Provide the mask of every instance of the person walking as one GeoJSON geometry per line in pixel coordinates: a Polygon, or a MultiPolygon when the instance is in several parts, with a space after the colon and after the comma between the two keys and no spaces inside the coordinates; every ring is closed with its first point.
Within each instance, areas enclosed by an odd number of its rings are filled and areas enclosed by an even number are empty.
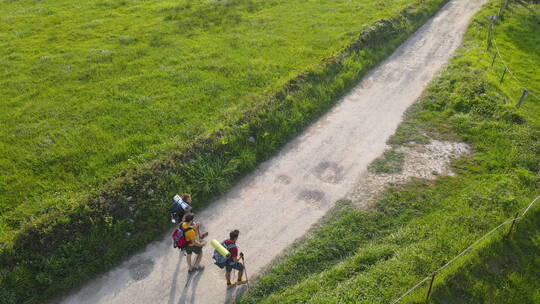
{"type": "Polygon", "coordinates": [[[191,198],[190,194],[184,194],[181,196],[177,194],[173,198],[173,204],[169,208],[171,215],[171,221],[174,223],[181,223],[185,214],[192,213],[191,198]]]}
{"type": "MultiPolygon", "coordinates": [[[[192,204],[192,199],[190,194],[182,194],[181,196],[177,194],[173,198],[173,205],[171,205],[170,209],[172,221],[174,223],[183,223],[185,214],[193,214],[192,209],[193,211],[192,204]]],[[[201,233],[201,224],[197,222],[193,222],[192,225],[196,231],[198,236],[203,240],[208,234],[209,232],[201,233]]]]}
{"type": "MultiPolygon", "coordinates": [[[[204,239],[207,235],[208,237],[208,232],[201,233],[200,229],[201,227],[201,226],[200,222],[193,222],[193,226],[197,232],[198,236],[202,239],[204,239]]],[[[190,194],[183,194],[181,198],[185,202],[192,208],[192,199],[190,194]]],[[[190,209],[190,213],[192,213],[192,209],[190,209]]]]}
{"type": "Polygon", "coordinates": [[[201,265],[202,255],[203,257],[202,248],[205,245],[203,241],[199,241],[198,234],[198,227],[195,227],[193,223],[194,216],[193,214],[189,214],[184,216],[184,221],[180,224],[180,228],[181,228],[184,234],[184,240],[188,243],[186,248],[185,248],[188,267],[188,272],[191,273],[196,270],[203,270],[204,266],[201,265]],[[194,252],[196,255],[196,259],[194,265],[192,265],[192,255],[194,252]]]}
{"type": "Polygon", "coordinates": [[[238,240],[239,234],[239,230],[234,230],[229,233],[230,238],[224,241],[223,246],[229,250],[230,254],[229,258],[225,265],[226,271],[225,275],[227,283],[228,288],[239,285],[246,284],[248,280],[241,280],[244,272],[244,265],[238,261],[243,257],[243,253],[239,251],[236,241],[238,240]],[[234,268],[238,271],[238,277],[237,282],[233,284],[231,281],[231,273],[234,268]]]}

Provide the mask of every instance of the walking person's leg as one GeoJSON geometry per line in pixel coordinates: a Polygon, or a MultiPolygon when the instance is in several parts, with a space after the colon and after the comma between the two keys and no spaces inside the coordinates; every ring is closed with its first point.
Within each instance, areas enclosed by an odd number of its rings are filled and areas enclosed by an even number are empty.
{"type": "Polygon", "coordinates": [[[233,264],[229,263],[227,263],[225,267],[226,273],[225,271],[225,275],[227,283],[227,288],[234,287],[235,285],[235,283],[232,283],[231,280],[231,274],[233,270],[233,264]]]}
{"type": "Polygon", "coordinates": [[[232,286],[231,280],[230,280],[232,269],[227,269],[225,273],[226,280],[227,282],[227,286],[232,286]]]}
{"type": "Polygon", "coordinates": [[[198,253],[197,253],[195,265],[195,268],[201,270],[203,269],[203,266],[201,266],[201,262],[203,254],[202,249],[203,248],[199,247],[200,248],[198,253]]]}
{"type": "Polygon", "coordinates": [[[188,271],[190,271],[191,273],[192,269],[192,260],[191,262],[192,253],[187,253],[186,256],[187,263],[188,267],[188,271]]]}
{"type": "Polygon", "coordinates": [[[187,259],[188,269],[190,273],[194,271],[194,270],[201,269],[200,263],[202,258],[202,247],[196,246],[188,246],[185,250],[187,255],[187,259]],[[192,264],[192,254],[196,255],[194,264],[193,262],[192,264]]]}
{"type": "Polygon", "coordinates": [[[239,263],[240,262],[235,262],[233,266],[234,269],[238,270],[238,281],[237,279],[236,285],[240,285],[245,284],[248,282],[243,280],[242,281],[242,277],[244,272],[244,268],[243,264],[239,263]]]}
{"type": "Polygon", "coordinates": [[[247,281],[243,281],[242,279],[244,271],[244,268],[242,264],[237,262],[231,262],[230,264],[226,265],[226,271],[225,275],[227,282],[227,286],[230,287],[247,283],[247,281]],[[231,273],[233,269],[238,271],[238,277],[237,282],[233,283],[231,281],[231,273]]]}

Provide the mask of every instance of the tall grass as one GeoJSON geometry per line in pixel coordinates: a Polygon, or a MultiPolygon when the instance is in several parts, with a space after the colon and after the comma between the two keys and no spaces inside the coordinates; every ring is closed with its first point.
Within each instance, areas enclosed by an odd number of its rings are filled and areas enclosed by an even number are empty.
{"type": "MultiPolygon", "coordinates": [[[[473,157],[458,159],[453,164],[457,177],[441,177],[434,181],[414,181],[402,186],[392,188],[367,212],[347,208],[316,231],[307,240],[268,271],[241,302],[246,303],[389,303],[471,244],[475,240],[525,206],[539,193],[540,157],[540,102],[531,98],[519,110],[514,107],[523,86],[511,81],[499,83],[501,64],[491,68],[492,52],[486,52],[487,17],[498,12],[500,1],[490,1],[473,20],[464,38],[463,45],[442,75],[431,84],[418,104],[412,107],[390,142],[394,145],[416,142],[425,143],[429,138],[463,140],[475,147],[473,157]]],[[[528,223],[524,224],[509,243],[502,241],[498,234],[478,251],[461,261],[465,266],[453,275],[447,274],[435,285],[434,303],[533,303],[538,297],[537,269],[540,265],[536,255],[527,253],[538,246],[537,206],[528,223]],[[498,290],[512,286],[514,290],[498,290]],[[509,295],[517,298],[508,301],[509,295]]],[[[528,9],[513,2],[503,21],[496,25],[495,36],[499,48],[510,68],[526,87],[535,92],[540,92],[540,28],[538,4],[529,3],[528,9]]],[[[423,301],[426,289],[405,300],[414,303],[423,301]]]]}

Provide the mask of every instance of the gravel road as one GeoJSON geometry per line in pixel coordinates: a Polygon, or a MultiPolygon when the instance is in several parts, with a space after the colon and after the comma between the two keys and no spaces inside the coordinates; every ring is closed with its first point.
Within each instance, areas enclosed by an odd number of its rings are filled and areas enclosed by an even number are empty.
{"type": "MultiPolygon", "coordinates": [[[[450,58],[459,45],[470,19],[486,0],[452,0],[387,59],[365,76],[361,82],[325,115],[283,148],[279,154],[263,164],[254,172],[246,177],[227,194],[197,215],[210,233],[209,239],[224,240],[232,228],[242,231],[238,243],[245,256],[249,276],[256,275],[295,240],[305,234],[333,205],[335,201],[347,195],[359,181],[368,164],[386,149],[386,141],[394,132],[404,112],[420,95],[429,82],[450,58]]],[[[142,252],[132,257],[121,265],[61,299],[58,303],[110,303],[117,304],[152,303],[222,303],[232,301],[245,287],[226,291],[224,272],[212,264],[210,246],[205,247],[203,260],[207,269],[188,277],[185,258],[172,248],[169,234],[160,241],[152,243],[142,252]]]]}

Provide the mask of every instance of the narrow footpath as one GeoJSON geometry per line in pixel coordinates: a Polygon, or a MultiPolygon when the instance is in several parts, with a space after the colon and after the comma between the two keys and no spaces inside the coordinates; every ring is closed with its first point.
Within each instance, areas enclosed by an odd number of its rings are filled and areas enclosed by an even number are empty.
{"type": "MultiPolygon", "coordinates": [[[[452,0],[387,59],[365,76],[361,82],[325,115],[294,140],[286,145],[280,153],[260,166],[256,171],[246,177],[229,192],[197,215],[197,220],[204,223],[210,239],[224,240],[232,229],[240,229],[239,248],[245,253],[248,275],[252,278],[298,238],[304,235],[333,205],[335,201],[346,196],[354,187],[369,163],[385,150],[387,140],[395,131],[405,110],[415,102],[430,81],[447,62],[459,45],[470,19],[486,0],[452,0]]],[[[188,277],[185,258],[172,246],[169,234],[160,241],[152,243],[142,252],[134,256],[115,269],[90,282],[77,291],[60,299],[59,303],[155,304],[164,303],[202,303],[206,304],[232,302],[246,287],[226,290],[224,271],[214,266],[211,260],[212,248],[208,245],[203,249],[205,270],[188,277]]]]}

